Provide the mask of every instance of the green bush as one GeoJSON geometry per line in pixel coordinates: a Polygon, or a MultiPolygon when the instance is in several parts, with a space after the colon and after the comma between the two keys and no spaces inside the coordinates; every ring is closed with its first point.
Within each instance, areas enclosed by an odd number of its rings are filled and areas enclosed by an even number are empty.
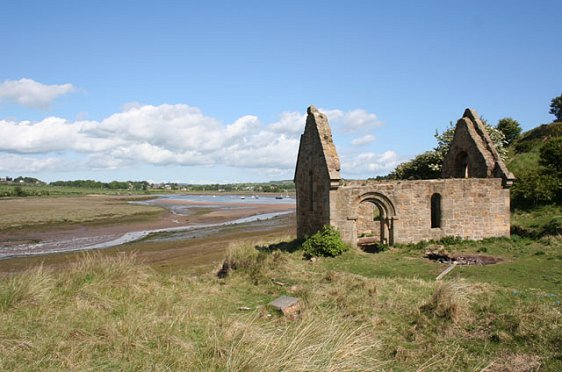
{"type": "Polygon", "coordinates": [[[561,180],[551,174],[545,174],[535,170],[530,170],[518,175],[518,178],[511,190],[512,204],[513,208],[518,208],[538,205],[553,202],[555,200],[561,189],[561,180]]]}
{"type": "Polygon", "coordinates": [[[325,225],[322,229],[311,236],[303,243],[303,250],[306,256],[325,256],[334,257],[339,255],[348,250],[348,246],[342,241],[339,232],[333,227],[329,225],[325,225]]]}

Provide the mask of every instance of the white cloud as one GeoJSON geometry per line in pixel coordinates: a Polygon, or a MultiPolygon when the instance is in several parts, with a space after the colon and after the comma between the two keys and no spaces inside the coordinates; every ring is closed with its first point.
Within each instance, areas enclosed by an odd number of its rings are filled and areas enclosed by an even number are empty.
{"type": "Polygon", "coordinates": [[[372,113],[369,113],[365,110],[361,109],[357,109],[352,111],[345,113],[343,120],[345,127],[351,130],[355,130],[372,128],[381,125],[382,123],[378,121],[376,115],[372,113]]]}
{"type": "MultiPolygon", "coordinates": [[[[0,120],[0,152],[12,153],[12,158],[4,158],[4,165],[13,160],[12,170],[38,169],[56,165],[52,159],[67,159],[72,152],[82,154],[80,162],[75,161],[68,165],[82,169],[115,170],[149,164],[159,166],[179,165],[186,166],[205,166],[220,165],[238,168],[256,168],[264,175],[283,175],[292,177],[298,151],[300,136],[304,129],[306,114],[295,112],[284,112],[276,123],[262,124],[258,117],[251,115],[243,116],[231,123],[225,125],[215,118],[205,115],[197,108],[182,104],[142,105],[132,103],[125,106],[122,112],[113,114],[100,121],[82,120],[73,122],[62,118],[49,117],[37,122],[0,120]],[[42,163],[35,161],[31,168],[27,168],[22,154],[41,154],[49,160],[42,163]]],[[[383,161],[392,162],[392,157],[362,155],[348,162],[351,173],[359,169],[376,170],[386,167],[383,161]]],[[[341,123],[349,123],[349,118],[354,118],[357,128],[372,125],[371,115],[361,110],[346,112],[339,110],[326,110],[328,115],[341,123]]],[[[366,144],[374,140],[374,136],[368,134],[353,140],[355,145],[366,144]]]]}
{"type": "Polygon", "coordinates": [[[66,94],[75,90],[73,84],[51,85],[42,84],[31,79],[24,78],[19,80],[7,80],[0,84],[0,102],[14,102],[26,107],[42,109],[47,109],[49,106],[58,96],[66,94]]]}
{"type": "Polygon", "coordinates": [[[147,143],[175,151],[191,150],[204,152],[217,150],[222,146],[224,138],[223,131],[224,127],[216,119],[206,116],[197,108],[179,104],[174,105],[165,104],[158,106],[147,105],[139,107],[133,107],[126,111],[112,115],[99,123],[92,131],[92,135],[102,138],[115,137],[130,143],[147,143]]]}
{"type": "Polygon", "coordinates": [[[49,170],[64,170],[66,167],[66,162],[59,158],[47,157],[49,158],[40,158],[26,157],[10,154],[5,155],[0,155],[0,172],[16,172],[31,173],[49,170]]]}
{"type": "Polygon", "coordinates": [[[345,112],[337,109],[321,109],[320,111],[326,114],[331,124],[335,124],[342,128],[342,130],[350,132],[370,130],[382,124],[374,113],[370,113],[363,109],[357,109],[345,112]]]}
{"type": "Polygon", "coordinates": [[[387,151],[381,154],[377,154],[370,152],[362,153],[355,156],[342,159],[342,171],[351,174],[359,174],[363,175],[367,174],[376,175],[388,172],[393,169],[402,161],[396,152],[392,151],[387,151]]]}
{"type": "Polygon", "coordinates": [[[260,123],[257,117],[251,115],[247,115],[238,119],[232,124],[226,126],[226,137],[230,139],[240,138],[244,138],[244,136],[250,135],[260,127],[260,123]]]}
{"type": "Polygon", "coordinates": [[[306,113],[294,112],[285,112],[281,114],[279,121],[272,123],[270,127],[272,131],[280,133],[284,133],[299,134],[303,133],[305,127],[306,117],[306,113]]]}
{"type": "Polygon", "coordinates": [[[354,139],[351,142],[351,144],[355,146],[363,146],[372,143],[375,139],[374,135],[368,134],[354,139]]]}
{"type": "Polygon", "coordinates": [[[57,151],[73,150],[81,152],[97,152],[107,150],[123,142],[119,137],[102,137],[98,138],[90,136],[89,133],[97,127],[100,123],[89,121],[68,122],[66,119],[50,117],[36,123],[28,121],[16,122],[12,121],[0,120],[0,150],[18,153],[43,153],[57,151]]]}

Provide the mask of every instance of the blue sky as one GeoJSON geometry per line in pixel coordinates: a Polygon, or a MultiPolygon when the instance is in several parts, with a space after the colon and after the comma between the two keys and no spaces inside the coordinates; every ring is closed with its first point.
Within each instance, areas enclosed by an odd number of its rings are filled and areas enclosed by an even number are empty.
{"type": "Polygon", "coordinates": [[[307,106],[313,104],[328,114],[345,178],[362,178],[389,173],[398,163],[435,146],[433,134],[459,118],[466,107],[473,107],[493,125],[502,117],[513,117],[526,129],[554,120],[548,113],[550,100],[562,93],[561,1],[284,1],[3,1],[0,5],[0,176],[29,175],[48,181],[63,179],[140,180],[190,182],[234,182],[291,179],[307,106]]]}

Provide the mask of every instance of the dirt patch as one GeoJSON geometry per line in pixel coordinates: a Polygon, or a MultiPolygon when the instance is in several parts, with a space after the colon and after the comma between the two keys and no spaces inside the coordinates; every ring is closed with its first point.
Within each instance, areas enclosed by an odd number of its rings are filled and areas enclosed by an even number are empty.
{"type": "Polygon", "coordinates": [[[431,246],[426,249],[425,258],[442,263],[451,264],[455,263],[458,265],[488,265],[495,264],[503,260],[501,258],[492,256],[476,254],[457,253],[457,254],[450,253],[445,250],[444,246],[431,246]]]}

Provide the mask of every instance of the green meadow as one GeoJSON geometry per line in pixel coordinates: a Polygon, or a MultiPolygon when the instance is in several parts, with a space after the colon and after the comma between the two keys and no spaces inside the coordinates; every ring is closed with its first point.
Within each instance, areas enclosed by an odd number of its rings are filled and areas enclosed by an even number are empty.
{"type": "MultiPolygon", "coordinates": [[[[558,235],[537,236],[487,239],[479,242],[461,241],[457,239],[398,246],[379,253],[368,253],[353,249],[336,258],[305,259],[299,243],[288,236],[277,240],[242,244],[231,243],[224,261],[230,269],[223,279],[216,276],[222,262],[207,266],[206,273],[197,275],[188,267],[173,267],[162,271],[140,261],[135,254],[117,253],[112,255],[86,254],[62,270],[55,271],[39,266],[0,280],[0,370],[139,370],[220,370],[301,371],[408,370],[431,371],[454,370],[534,370],[557,371],[562,369],[562,238],[558,235]],[[448,266],[424,258],[425,249],[431,244],[441,244],[451,253],[467,253],[493,256],[502,259],[498,264],[458,266],[438,282],[434,278],[448,266]],[[300,310],[295,316],[283,316],[268,304],[282,294],[300,298],[300,310]]],[[[560,209],[553,208],[550,219],[555,218],[560,209]]]]}

